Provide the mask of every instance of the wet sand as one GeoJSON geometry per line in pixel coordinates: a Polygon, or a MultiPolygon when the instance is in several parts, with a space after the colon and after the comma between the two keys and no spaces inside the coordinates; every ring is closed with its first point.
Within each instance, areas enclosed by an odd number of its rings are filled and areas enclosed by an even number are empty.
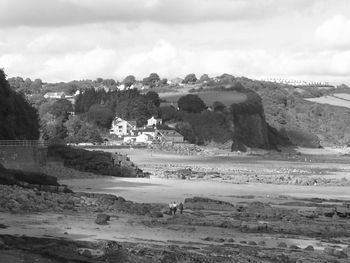
{"type": "Polygon", "coordinates": [[[262,184],[234,184],[222,182],[210,181],[197,181],[157,178],[151,177],[150,179],[144,178],[115,178],[107,177],[109,178],[61,180],[60,182],[69,186],[73,191],[86,192],[107,193],[122,196],[127,199],[135,202],[158,203],[167,203],[174,200],[179,201],[189,197],[200,196],[221,200],[234,202],[243,199],[236,196],[253,196],[257,199],[273,199],[282,196],[288,196],[296,198],[313,198],[336,199],[350,200],[350,186],[306,186],[284,185],[262,184]]]}

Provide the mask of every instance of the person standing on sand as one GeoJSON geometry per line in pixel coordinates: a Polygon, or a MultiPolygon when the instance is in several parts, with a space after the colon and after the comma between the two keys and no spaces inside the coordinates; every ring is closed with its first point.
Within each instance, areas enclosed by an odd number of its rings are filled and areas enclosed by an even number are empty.
{"type": "Polygon", "coordinates": [[[177,208],[177,203],[175,202],[173,202],[173,210],[174,216],[176,214],[177,208]]]}
{"type": "Polygon", "coordinates": [[[169,202],[169,210],[171,216],[173,213],[173,206],[172,202],[169,202]]]}
{"type": "Polygon", "coordinates": [[[179,206],[180,214],[184,213],[183,212],[183,209],[184,207],[182,202],[180,202],[179,206]]]}

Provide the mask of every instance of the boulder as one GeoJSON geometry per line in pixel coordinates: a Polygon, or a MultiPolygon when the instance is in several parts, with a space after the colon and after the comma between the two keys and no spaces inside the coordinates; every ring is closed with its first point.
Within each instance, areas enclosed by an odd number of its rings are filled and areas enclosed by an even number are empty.
{"type": "Polygon", "coordinates": [[[96,219],[95,222],[96,224],[103,225],[107,225],[109,220],[110,220],[110,216],[106,214],[98,214],[96,219]]]}
{"type": "Polygon", "coordinates": [[[314,251],[314,247],[310,245],[306,247],[305,246],[304,250],[309,251],[314,251]]]}

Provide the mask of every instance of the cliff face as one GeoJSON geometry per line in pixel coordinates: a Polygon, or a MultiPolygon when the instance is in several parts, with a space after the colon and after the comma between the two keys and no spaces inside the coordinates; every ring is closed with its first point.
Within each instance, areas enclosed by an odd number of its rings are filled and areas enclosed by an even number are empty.
{"type": "Polygon", "coordinates": [[[247,146],[251,147],[266,148],[270,148],[270,145],[268,135],[268,127],[264,117],[257,113],[253,114],[239,113],[241,114],[235,114],[233,122],[234,122],[234,139],[237,140],[247,146]]]}
{"type": "Polygon", "coordinates": [[[277,144],[290,144],[289,139],[278,132],[278,131],[269,126],[265,119],[264,109],[263,108],[261,98],[258,94],[250,90],[247,94],[247,101],[236,104],[232,104],[230,108],[232,119],[234,125],[233,142],[232,150],[240,150],[244,149],[244,145],[250,147],[254,147],[268,149],[276,148],[277,144]]]}

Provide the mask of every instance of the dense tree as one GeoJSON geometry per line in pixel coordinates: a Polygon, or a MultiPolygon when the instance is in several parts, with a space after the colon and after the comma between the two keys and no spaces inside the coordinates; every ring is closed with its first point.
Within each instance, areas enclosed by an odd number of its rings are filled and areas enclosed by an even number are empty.
{"type": "Polygon", "coordinates": [[[197,80],[197,78],[195,74],[192,73],[187,75],[186,76],[182,82],[183,83],[187,84],[190,83],[188,84],[195,83],[197,80]]]}
{"type": "Polygon", "coordinates": [[[152,73],[148,76],[150,77],[147,77],[142,80],[142,84],[145,85],[152,87],[156,86],[160,80],[160,78],[157,73],[152,73]]]}
{"type": "Polygon", "coordinates": [[[89,108],[93,105],[99,103],[97,95],[95,89],[91,88],[86,90],[85,91],[85,92],[78,95],[75,100],[75,113],[79,114],[88,112],[89,108]]]}
{"type": "Polygon", "coordinates": [[[23,96],[11,90],[10,86],[6,79],[6,75],[2,69],[0,69],[0,139],[4,140],[21,139],[25,139],[34,140],[39,138],[39,124],[38,115],[36,109],[27,102],[23,96]]]}
{"type": "Polygon", "coordinates": [[[164,78],[160,80],[159,83],[160,86],[164,86],[168,84],[168,79],[166,78],[164,78]]]}
{"type": "Polygon", "coordinates": [[[24,79],[21,77],[11,77],[13,78],[8,78],[8,82],[11,88],[15,90],[19,89],[19,88],[23,87],[24,83],[24,79]]]}
{"type": "Polygon", "coordinates": [[[200,83],[204,83],[210,81],[210,79],[208,75],[206,74],[204,74],[200,77],[199,81],[200,83]]]}
{"type": "Polygon", "coordinates": [[[160,107],[159,110],[160,115],[163,121],[170,121],[177,120],[179,118],[179,114],[177,110],[174,107],[170,106],[162,106],[164,107],[160,107]]]}
{"type": "Polygon", "coordinates": [[[204,111],[201,113],[192,113],[184,115],[183,122],[178,124],[176,128],[186,139],[192,143],[199,144],[206,144],[212,142],[220,143],[224,143],[232,138],[233,133],[231,127],[231,123],[229,119],[229,115],[221,113],[216,113],[208,111],[204,111]]]}
{"type": "Polygon", "coordinates": [[[57,139],[64,139],[67,135],[67,131],[63,124],[62,118],[56,118],[53,114],[49,113],[47,113],[41,116],[41,134],[42,138],[46,140],[57,139]]]}
{"type": "Polygon", "coordinates": [[[122,83],[126,86],[124,87],[129,87],[135,83],[136,81],[135,77],[133,75],[129,75],[126,77],[125,78],[122,83]]]}
{"type": "Polygon", "coordinates": [[[68,120],[65,122],[64,126],[65,126],[67,130],[67,134],[66,141],[70,143],[92,142],[102,142],[102,137],[101,139],[100,133],[96,126],[93,125],[82,120],[77,116],[70,116],[68,120]]]}
{"type": "Polygon", "coordinates": [[[145,98],[148,100],[153,102],[156,107],[159,107],[160,103],[160,98],[158,94],[159,93],[157,93],[153,91],[149,91],[145,94],[145,98]]]}
{"type": "Polygon", "coordinates": [[[206,107],[206,106],[202,99],[200,99],[197,95],[189,94],[179,98],[178,102],[178,106],[181,111],[184,111],[190,113],[199,113],[205,109],[206,107]]]}
{"type": "Polygon", "coordinates": [[[32,93],[36,93],[36,94],[41,92],[42,88],[42,84],[43,84],[41,79],[36,79],[30,84],[29,89],[31,92],[32,93]]]}
{"type": "Polygon", "coordinates": [[[53,103],[51,107],[49,107],[49,112],[57,118],[61,118],[60,117],[64,119],[68,118],[68,114],[73,111],[73,106],[71,102],[69,100],[65,99],[59,99],[53,103]]]}
{"type": "Polygon", "coordinates": [[[98,104],[94,104],[96,105],[91,106],[88,112],[87,113],[87,117],[88,121],[96,125],[101,128],[110,129],[113,118],[115,117],[113,112],[106,106],[98,104]]]}

